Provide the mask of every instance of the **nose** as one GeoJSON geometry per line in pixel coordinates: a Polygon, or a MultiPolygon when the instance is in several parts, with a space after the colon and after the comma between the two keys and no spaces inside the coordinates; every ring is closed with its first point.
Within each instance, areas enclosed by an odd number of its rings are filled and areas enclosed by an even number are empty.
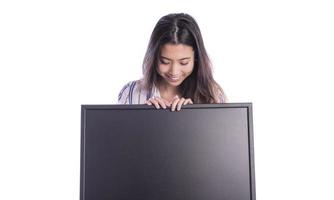
{"type": "Polygon", "coordinates": [[[179,66],[178,68],[177,64],[173,64],[170,71],[169,70],[169,75],[175,77],[179,75],[179,66]]]}

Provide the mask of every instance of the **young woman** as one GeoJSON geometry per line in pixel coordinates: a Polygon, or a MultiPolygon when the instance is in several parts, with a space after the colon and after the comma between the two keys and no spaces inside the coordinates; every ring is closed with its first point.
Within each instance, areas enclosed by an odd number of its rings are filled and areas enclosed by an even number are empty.
{"type": "Polygon", "coordinates": [[[154,105],[157,109],[170,107],[172,111],[180,110],[183,105],[198,103],[226,103],[226,97],[223,90],[213,78],[210,60],[204,46],[203,41],[199,27],[194,18],[187,14],[181,13],[176,14],[170,14],[162,17],[157,23],[152,33],[143,63],[143,78],[139,80],[128,82],[121,90],[118,97],[118,103],[123,104],[143,104],[154,105]]]}

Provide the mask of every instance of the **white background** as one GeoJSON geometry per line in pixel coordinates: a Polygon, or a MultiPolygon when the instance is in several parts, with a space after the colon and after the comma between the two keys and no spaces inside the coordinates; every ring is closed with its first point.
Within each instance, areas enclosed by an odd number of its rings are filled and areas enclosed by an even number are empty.
{"type": "Polygon", "coordinates": [[[254,115],[255,156],[257,200],[334,199],[334,131],[333,124],[334,108],[333,82],[334,52],[334,8],[330,1],[319,0],[235,1],[125,1],[114,3],[110,1],[79,1],[67,0],[49,1],[35,0],[27,1],[5,0],[0,2],[0,189],[0,199],[70,200],[79,199],[80,145],[80,104],[115,104],[119,91],[126,82],[141,78],[141,65],[151,32],[160,17],[173,12],[187,12],[195,18],[201,28],[206,48],[213,63],[214,77],[225,90],[230,102],[252,102],[254,115]]]}

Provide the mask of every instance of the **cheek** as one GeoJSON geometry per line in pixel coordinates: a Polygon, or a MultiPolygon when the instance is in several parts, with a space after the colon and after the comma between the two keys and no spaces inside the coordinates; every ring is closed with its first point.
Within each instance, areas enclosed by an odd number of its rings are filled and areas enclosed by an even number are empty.
{"type": "Polygon", "coordinates": [[[158,65],[157,70],[160,72],[164,73],[168,71],[169,70],[169,66],[167,65],[158,65]]]}
{"type": "Polygon", "coordinates": [[[194,66],[192,65],[188,66],[185,66],[187,67],[183,69],[185,70],[183,70],[184,74],[189,75],[191,74],[194,68],[194,66]]]}

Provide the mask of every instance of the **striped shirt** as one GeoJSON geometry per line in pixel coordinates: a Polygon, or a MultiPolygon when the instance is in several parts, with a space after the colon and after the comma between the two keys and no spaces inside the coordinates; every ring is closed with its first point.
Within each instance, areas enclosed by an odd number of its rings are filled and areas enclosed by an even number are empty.
{"type": "Polygon", "coordinates": [[[154,97],[160,97],[161,99],[160,93],[157,87],[153,84],[152,90],[148,91],[144,88],[142,83],[143,83],[142,79],[138,80],[128,82],[124,87],[123,85],[123,87],[119,93],[118,98],[118,103],[121,104],[145,104],[145,103],[149,98],[154,97]]]}
{"type": "MultiPolygon", "coordinates": [[[[123,87],[119,93],[118,98],[118,104],[145,104],[145,103],[149,98],[154,97],[159,97],[161,98],[159,90],[153,83],[152,91],[147,91],[143,86],[143,80],[141,79],[139,80],[131,81],[129,82],[124,86],[123,87]]],[[[226,99],[224,95],[220,95],[220,102],[218,103],[225,103],[224,99],[226,99]]]]}

